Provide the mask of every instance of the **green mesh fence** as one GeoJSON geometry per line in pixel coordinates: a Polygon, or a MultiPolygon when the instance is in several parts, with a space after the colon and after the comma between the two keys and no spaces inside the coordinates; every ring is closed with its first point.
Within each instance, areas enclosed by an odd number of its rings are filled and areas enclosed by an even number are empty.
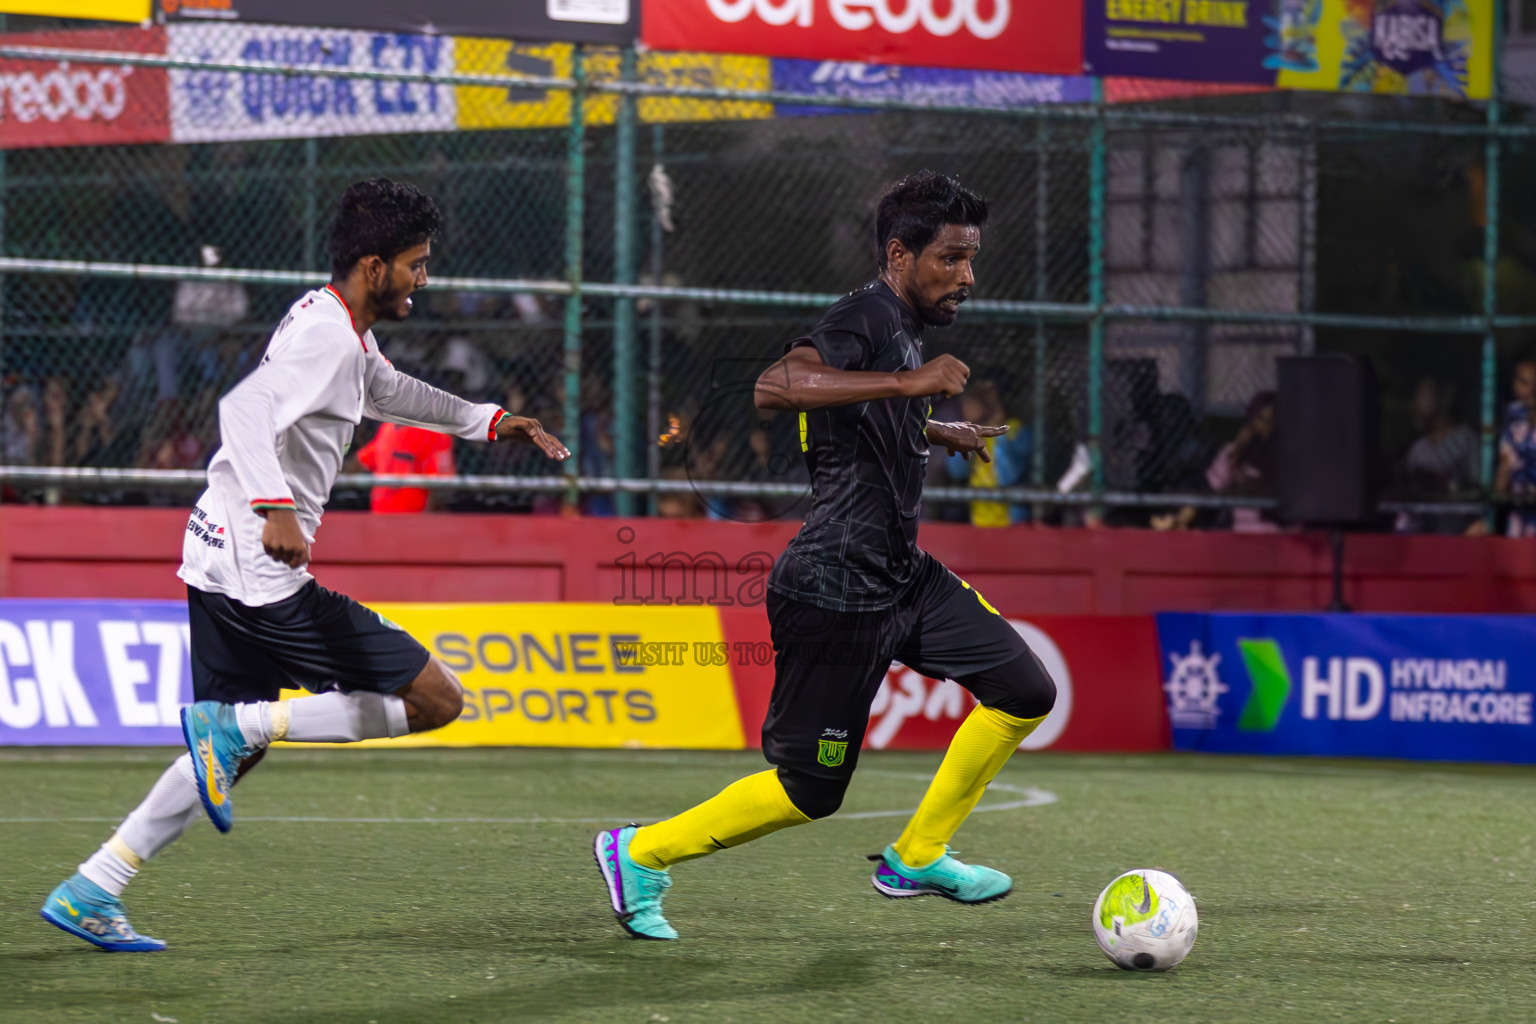
{"type": "MultiPolygon", "coordinates": [[[[930,350],[955,353],[974,370],[967,397],[937,404],[934,416],[1010,421],[1016,441],[994,471],[932,459],[929,515],[956,520],[1226,526],[1237,512],[1273,505],[1269,480],[1224,480],[1212,468],[1275,383],[1278,358],[1339,350],[1370,356],[1382,383],[1383,527],[1459,531],[1494,507],[1495,441],[1507,413],[1511,374],[1536,329],[1536,206],[1521,184],[1535,154],[1523,114],[1403,98],[1264,93],[1126,105],[966,111],[773,95],[756,66],[589,52],[579,83],[571,48],[452,39],[453,60],[408,45],[370,72],[341,66],[332,50],[285,51],[249,27],[198,25],[200,46],[138,47],[132,75],[164,74],[178,139],[215,136],[219,109],[258,111],[273,125],[307,103],[315,125],[223,140],[14,148],[0,155],[0,398],[0,457],[9,501],[181,502],[217,442],[216,399],[257,362],[270,330],[306,281],[324,279],[323,227],[330,205],[349,182],[376,174],[412,180],[436,197],[446,216],[428,290],[409,321],[379,329],[385,350],[400,368],[468,396],[541,418],[579,453],[563,478],[526,448],[458,444],[455,479],[437,482],[439,507],[461,510],[631,512],[763,520],[803,511],[807,485],[791,423],[762,418],[751,405],[751,381],[838,295],[874,277],[873,207],[883,185],[921,167],[953,174],[992,202],[974,298],[955,327],[931,334],[930,350]],[[568,124],[573,93],[591,116],[578,131],[568,124]],[[325,76],[272,69],[271,62],[324,67],[325,76]],[[353,100],[345,128],[324,119],[353,100]],[[221,45],[217,32],[244,33],[242,45],[221,45]]],[[[64,46],[69,39],[43,20],[12,18],[2,45],[64,46]]],[[[367,507],[366,479],[346,476],[334,504],[367,507]]]]}

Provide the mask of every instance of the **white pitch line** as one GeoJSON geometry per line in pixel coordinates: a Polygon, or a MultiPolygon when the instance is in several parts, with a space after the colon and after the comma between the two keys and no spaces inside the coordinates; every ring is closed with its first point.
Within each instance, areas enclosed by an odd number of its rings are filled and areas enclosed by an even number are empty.
{"type": "MultiPolygon", "coordinates": [[[[632,820],[632,816],[614,815],[594,818],[556,818],[534,817],[512,818],[484,817],[432,817],[410,818],[386,817],[260,816],[240,816],[240,822],[337,824],[418,824],[575,825],[604,824],[632,820]]],[[[1017,800],[977,807],[972,813],[989,813],[1049,805],[1059,801],[1055,793],[1033,787],[1021,787],[994,781],[989,789],[1019,796],[1017,800]]],[[[61,823],[98,823],[115,824],[122,819],[98,817],[18,817],[0,819],[0,824],[61,823]]],[[[855,812],[835,815],[832,820],[859,820],[910,816],[914,809],[855,812]]],[[[865,773],[926,780],[929,776],[873,770],[865,773]]]]}
{"type": "MultiPolygon", "coordinates": [[[[1021,787],[993,781],[989,789],[1020,795],[1021,799],[974,808],[972,813],[994,812],[1049,805],[1058,802],[1056,793],[1032,787],[1021,787]]],[[[836,815],[832,819],[872,819],[910,816],[916,808],[904,810],[856,812],[836,815]]],[[[928,776],[921,775],[902,776],[927,780],[928,776]]],[[[872,772],[870,773],[897,776],[902,773],[872,772]]]]}

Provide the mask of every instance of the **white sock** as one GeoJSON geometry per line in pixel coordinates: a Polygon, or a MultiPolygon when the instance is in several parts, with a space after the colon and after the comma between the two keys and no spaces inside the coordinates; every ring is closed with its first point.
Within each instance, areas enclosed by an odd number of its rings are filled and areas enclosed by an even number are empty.
{"type": "Polygon", "coordinates": [[[235,704],[237,723],[246,742],[256,749],[263,748],[280,736],[274,736],[272,717],[273,708],[282,702],[261,702],[235,704]]]}
{"type": "Polygon", "coordinates": [[[344,743],[366,739],[402,736],[409,732],[405,702],[400,697],[364,691],[348,693],[334,692],[287,701],[290,717],[286,737],[289,741],[344,743]]]}
{"type": "Polygon", "coordinates": [[[202,815],[190,754],[183,754],[163,774],[140,805],[134,809],[118,828],[115,834],[78,868],[81,874],[115,896],[119,896],[145,862],[176,839],[202,815]]]}

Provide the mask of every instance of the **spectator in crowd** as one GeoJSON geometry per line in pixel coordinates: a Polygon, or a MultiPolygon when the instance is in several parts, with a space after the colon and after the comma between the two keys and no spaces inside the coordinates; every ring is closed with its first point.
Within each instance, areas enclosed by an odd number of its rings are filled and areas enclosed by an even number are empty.
{"type": "MultiPolygon", "coordinates": [[[[748,438],[749,458],[746,472],[743,477],[744,482],[759,483],[779,483],[775,468],[783,468],[783,460],[774,460],[772,437],[767,428],[750,431],[748,438]]],[[[763,522],[773,518],[772,499],[760,497],[739,498],[730,503],[730,519],[741,522],[763,522]]]]}
{"type": "Polygon", "coordinates": [[[41,430],[36,401],[31,389],[18,385],[10,391],[5,404],[2,438],[4,462],[8,465],[27,466],[36,464],[41,430]]]}
{"type": "MultiPolygon", "coordinates": [[[[186,280],[177,283],[172,308],[172,323],[185,328],[226,327],[240,322],[248,316],[250,305],[249,296],[244,285],[238,282],[224,281],[186,280]]],[[[204,244],[199,247],[200,261],[204,267],[215,268],[223,264],[223,254],[217,246],[204,244]]]]}
{"type": "Polygon", "coordinates": [[[444,375],[455,374],[457,382],[462,390],[454,391],[477,402],[489,395],[494,381],[490,363],[480,346],[470,338],[462,335],[449,338],[445,345],[439,371],[444,375]]]}
{"type": "Polygon", "coordinates": [[[68,382],[60,375],[51,375],[45,382],[42,403],[42,429],[37,457],[40,464],[51,466],[63,466],[68,464],[71,431],[70,420],[70,400],[68,382]]]}
{"type": "MultiPolygon", "coordinates": [[[[584,477],[612,477],[616,474],[615,443],[613,433],[613,409],[608,390],[596,376],[589,374],[583,378],[580,393],[582,410],[580,416],[580,471],[584,477]]],[[[613,516],[617,507],[614,495],[609,493],[594,493],[581,496],[580,508],[583,514],[593,516],[613,516]]]]}
{"type": "MultiPolygon", "coordinates": [[[[954,486],[948,457],[941,451],[931,453],[925,476],[925,496],[922,506],[922,516],[926,521],[964,523],[969,522],[970,509],[968,503],[935,500],[932,496],[933,489],[954,486]]],[[[929,418],[942,422],[953,422],[963,420],[960,397],[934,396],[929,418]]],[[[803,461],[796,450],[796,462],[803,466],[803,461]]]]}
{"type": "MultiPolygon", "coordinates": [[[[1010,428],[1007,434],[986,439],[986,459],[979,456],[967,459],[950,457],[945,460],[952,480],[967,482],[974,489],[1010,487],[1023,483],[1028,475],[1032,448],[1030,431],[1018,418],[1009,417],[995,381],[983,379],[970,383],[961,397],[960,417],[963,421],[983,425],[1006,425],[1010,428]]],[[[1001,527],[1030,521],[1027,505],[988,501],[972,501],[970,505],[970,524],[983,527],[1001,527]]]]}
{"type": "Polygon", "coordinates": [[[1499,463],[1494,484],[1495,493],[1511,501],[1514,505],[1509,514],[1506,532],[1509,537],[1536,537],[1536,487],[1536,386],[1521,386],[1521,368],[1529,364],[1523,363],[1517,366],[1514,389],[1518,399],[1518,407],[1512,406],[1499,440],[1499,463]]]}
{"type": "Polygon", "coordinates": [[[1523,359],[1515,365],[1511,381],[1511,399],[1504,412],[1504,421],[1500,429],[1507,428],[1512,420],[1528,417],[1532,403],[1536,401],[1536,359],[1523,359]]]}
{"type": "MultiPolygon", "coordinates": [[[[705,507],[699,496],[692,489],[662,492],[656,496],[656,515],[661,518],[684,519],[696,519],[705,517],[705,507]]],[[[661,469],[661,479],[673,481],[689,481],[689,475],[684,466],[670,466],[661,469]]]]}
{"type": "Polygon", "coordinates": [[[113,407],[117,400],[120,391],[115,377],[109,376],[100,379],[82,405],[78,418],[75,437],[74,462],[78,465],[97,465],[111,462],[110,456],[118,433],[113,407]]]}
{"type": "MultiPolygon", "coordinates": [[[[1188,398],[1181,394],[1160,394],[1154,402],[1152,420],[1154,444],[1148,455],[1148,467],[1156,473],[1157,489],[1165,492],[1188,493],[1200,490],[1207,486],[1205,475],[1211,459],[1210,447],[1202,436],[1202,423],[1188,398]]],[[[1224,519],[1217,510],[1184,505],[1151,514],[1147,523],[1152,529],[1161,531],[1209,528],[1224,519]]]]}
{"type": "MultiPolygon", "coordinates": [[[[1212,490],[1221,494],[1256,497],[1269,497],[1275,494],[1275,391],[1262,391],[1253,396],[1246,410],[1244,422],[1234,440],[1222,448],[1206,471],[1206,481],[1212,490]]],[[[1239,532],[1276,532],[1278,527],[1270,514],[1251,508],[1235,508],[1232,515],[1232,529],[1239,532]]]]}
{"type": "MultiPolygon", "coordinates": [[[[469,475],[514,476],[540,476],[546,473],[545,460],[529,445],[486,445],[466,441],[455,447],[455,464],[459,472],[469,475]]],[[[531,493],[524,491],[465,491],[453,497],[447,507],[454,511],[525,513],[552,515],[561,512],[562,496],[557,493],[531,493]]],[[[534,417],[544,424],[562,423],[562,410],[548,402],[538,405],[530,404],[529,393],[544,394],[537,382],[539,376],[528,366],[514,366],[504,381],[502,406],[509,414],[534,417]]]]}
{"type": "MultiPolygon", "coordinates": [[[[1398,468],[1399,486],[1404,495],[1414,500],[1467,499],[1476,495],[1479,484],[1479,448],[1477,435],[1455,417],[1457,393],[1453,383],[1425,375],[1418,383],[1413,402],[1413,413],[1419,433],[1398,468]]],[[[1474,515],[1414,514],[1400,513],[1395,526],[1399,532],[1464,533],[1478,517],[1474,515]]]]}
{"type": "MultiPolygon", "coordinates": [[[[440,432],[412,426],[386,422],[381,424],[373,439],[356,453],[359,463],[372,473],[383,475],[424,476],[450,476],[455,473],[452,438],[440,432]]],[[[415,513],[438,507],[433,492],[424,488],[402,487],[373,487],[370,494],[370,508],[377,513],[415,513]]]]}
{"type": "Polygon", "coordinates": [[[184,401],[177,400],[161,404],[153,421],[146,427],[142,438],[139,465],[151,468],[192,470],[204,468],[208,449],[184,401]]]}
{"type": "Polygon", "coordinates": [[[798,447],[796,418],[791,415],[771,415],[748,433],[747,444],[748,449],[747,468],[740,478],[743,482],[774,485],[798,484],[799,492],[789,496],[764,496],[735,499],[729,503],[729,518],[741,522],[764,522],[777,520],[792,515],[803,515],[809,495],[808,473],[798,447]]]}

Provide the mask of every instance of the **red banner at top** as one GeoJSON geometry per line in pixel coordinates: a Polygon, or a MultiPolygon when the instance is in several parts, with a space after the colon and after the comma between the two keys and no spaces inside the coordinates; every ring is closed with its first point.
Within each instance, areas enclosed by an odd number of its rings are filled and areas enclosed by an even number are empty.
{"type": "MultiPolygon", "coordinates": [[[[169,138],[167,73],[162,69],[53,60],[0,59],[0,149],[39,147],[166,142],[169,138]]],[[[157,27],[148,29],[91,30],[74,32],[50,32],[0,36],[7,44],[163,55],[166,51],[165,30],[157,27]]]]}
{"type": "Polygon", "coordinates": [[[642,42],[656,50],[690,50],[888,64],[1080,75],[1082,68],[1083,7],[1080,0],[646,0],[642,25],[642,42]]]}

